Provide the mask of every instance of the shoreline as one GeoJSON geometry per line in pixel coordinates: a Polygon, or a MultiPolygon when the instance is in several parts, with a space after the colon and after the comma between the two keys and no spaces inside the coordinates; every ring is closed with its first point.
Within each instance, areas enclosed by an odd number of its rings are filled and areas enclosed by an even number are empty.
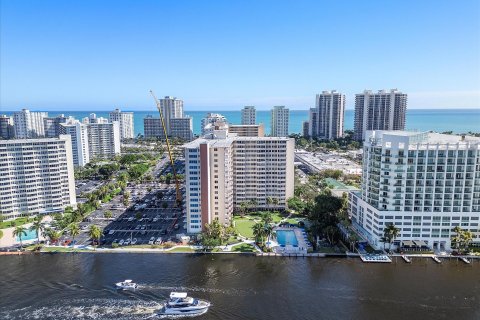
{"type": "MultiPolygon", "coordinates": [[[[222,251],[218,252],[201,252],[203,251],[185,252],[157,249],[145,249],[141,248],[135,249],[114,249],[102,248],[95,250],[85,249],[66,251],[64,247],[60,247],[58,251],[16,251],[0,252],[0,256],[5,255],[30,255],[34,254],[38,255],[67,254],[94,254],[98,253],[103,254],[133,254],[170,254],[207,255],[224,254],[229,255],[234,254],[250,256],[261,257],[294,258],[360,258],[362,254],[354,253],[319,253],[297,254],[293,253],[289,254],[282,254],[267,252],[262,253],[258,252],[226,252],[222,251]]],[[[475,260],[480,261],[480,256],[476,255],[470,255],[450,256],[452,255],[441,256],[433,254],[393,254],[387,256],[392,260],[391,263],[396,263],[399,258],[403,260],[402,255],[412,259],[417,258],[431,260],[434,256],[442,260],[455,260],[468,259],[474,262],[475,260]]]]}

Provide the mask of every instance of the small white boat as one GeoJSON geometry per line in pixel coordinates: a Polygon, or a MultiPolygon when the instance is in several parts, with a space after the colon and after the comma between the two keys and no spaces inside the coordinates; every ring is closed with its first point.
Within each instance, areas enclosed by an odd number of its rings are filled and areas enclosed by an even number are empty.
{"type": "Polygon", "coordinates": [[[461,258],[461,259],[464,263],[469,264],[471,263],[470,260],[466,259],[468,258],[462,257],[461,258]]]}
{"type": "Polygon", "coordinates": [[[211,304],[207,301],[188,297],[186,292],[171,292],[169,300],[160,311],[159,314],[174,315],[193,315],[202,314],[208,311],[211,304]]]}
{"type": "Polygon", "coordinates": [[[432,256],[432,258],[436,263],[440,264],[443,262],[436,256],[432,256]]]}
{"type": "Polygon", "coordinates": [[[402,259],[407,263],[411,263],[411,259],[405,255],[402,255],[402,259]]]}
{"type": "Polygon", "coordinates": [[[116,283],[117,290],[118,289],[122,289],[126,290],[131,289],[137,289],[138,287],[138,285],[130,280],[123,280],[125,281],[116,283]]]}

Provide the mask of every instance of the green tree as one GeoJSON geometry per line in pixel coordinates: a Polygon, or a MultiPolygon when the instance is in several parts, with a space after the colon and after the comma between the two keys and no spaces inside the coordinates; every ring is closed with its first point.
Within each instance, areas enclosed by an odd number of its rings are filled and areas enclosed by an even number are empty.
{"type": "Polygon", "coordinates": [[[258,222],[252,226],[252,229],[255,240],[256,243],[262,245],[263,247],[264,243],[264,239],[265,233],[264,223],[260,222],[258,222]]]}
{"type": "Polygon", "coordinates": [[[101,231],[99,227],[95,225],[91,225],[89,231],[89,236],[92,240],[92,243],[94,247],[94,251],[95,250],[101,236],[101,231]]]}
{"type": "Polygon", "coordinates": [[[130,193],[131,192],[128,191],[124,192],[124,193],[122,197],[122,202],[125,207],[128,207],[130,200],[130,193]]]}
{"type": "Polygon", "coordinates": [[[68,231],[72,237],[72,242],[75,243],[75,237],[79,235],[80,233],[80,229],[78,223],[73,222],[68,225],[68,231]]]}
{"type": "Polygon", "coordinates": [[[270,224],[273,222],[273,217],[271,212],[265,212],[262,217],[262,220],[265,225],[270,224]]]}
{"type": "Polygon", "coordinates": [[[13,231],[13,233],[12,233],[14,237],[18,237],[20,243],[21,248],[23,245],[22,241],[22,237],[27,235],[26,229],[22,226],[17,226],[13,231]]]}
{"type": "Polygon", "coordinates": [[[53,229],[47,229],[45,233],[47,237],[48,239],[49,237],[50,242],[54,243],[58,241],[62,235],[62,233],[61,231],[57,231],[53,229]]]}
{"type": "Polygon", "coordinates": [[[30,228],[31,231],[35,231],[37,239],[37,245],[39,244],[40,240],[40,235],[42,231],[43,233],[44,227],[44,226],[42,222],[43,218],[43,216],[40,216],[40,215],[36,217],[35,218],[30,228]]]}
{"type": "Polygon", "coordinates": [[[111,211],[108,210],[104,212],[104,218],[109,219],[113,217],[111,216],[113,216],[111,211]]]}

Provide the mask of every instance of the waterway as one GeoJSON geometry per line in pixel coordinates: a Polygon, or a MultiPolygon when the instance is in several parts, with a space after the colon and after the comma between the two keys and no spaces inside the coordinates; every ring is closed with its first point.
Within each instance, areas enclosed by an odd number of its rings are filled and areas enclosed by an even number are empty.
{"type": "Polygon", "coordinates": [[[47,255],[0,256],[0,319],[141,319],[152,318],[153,314],[165,301],[170,291],[185,290],[192,296],[209,300],[213,304],[209,312],[194,319],[274,319],[278,320],[305,319],[480,319],[480,262],[474,262],[471,266],[458,261],[452,261],[436,264],[430,259],[414,259],[412,264],[407,264],[400,259],[393,264],[366,264],[357,259],[260,257],[233,255],[139,254],[108,254],[58,254],[47,255]],[[141,285],[136,292],[116,291],[113,283],[125,279],[132,279],[141,285]]]}

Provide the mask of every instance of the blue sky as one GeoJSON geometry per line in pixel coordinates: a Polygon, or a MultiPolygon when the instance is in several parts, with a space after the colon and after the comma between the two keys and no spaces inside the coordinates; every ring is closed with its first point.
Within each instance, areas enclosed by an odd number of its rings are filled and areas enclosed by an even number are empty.
{"type": "Polygon", "coordinates": [[[152,88],[158,96],[173,95],[182,98],[188,110],[231,109],[254,104],[260,109],[267,109],[274,105],[285,105],[293,109],[306,109],[313,106],[315,94],[328,89],[336,89],[347,94],[347,108],[353,108],[355,94],[367,89],[397,88],[409,94],[409,108],[480,108],[480,1],[449,1],[268,1],[264,0],[224,1],[91,1],[47,1],[0,0],[0,109],[14,110],[26,107],[39,110],[109,110],[114,106],[130,110],[147,110],[154,106],[148,91],[152,88]]]}

